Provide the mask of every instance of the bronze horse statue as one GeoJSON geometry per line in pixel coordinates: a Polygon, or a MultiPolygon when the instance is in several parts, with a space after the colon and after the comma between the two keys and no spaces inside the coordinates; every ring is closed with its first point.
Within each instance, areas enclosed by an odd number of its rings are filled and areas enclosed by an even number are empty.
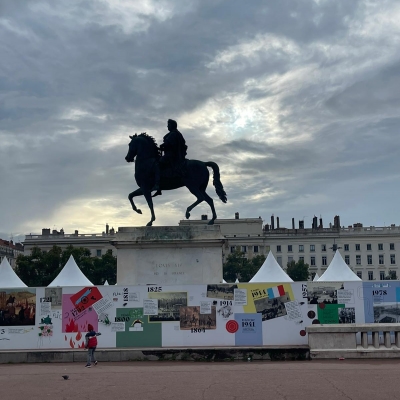
{"type": "MultiPolygon", "coordinates": [[[[205,200],[212,210],[212,218],[208,224],[212,225],[217,217],[212,198],[206,192],[209,179],[209,172],[207,167],[211,167],[213,171],[213,184],[217,194],[223,203],[227,203],[227,197],[220,179],[219,166],[213,162],[204,162],[196,160],[184,160],[184,171],[174,175],[161,170],[160,185],[160,190],[171,190],[186,186],[191,193],[198,199],[187,208],[185,216],[188,219],[193,208],[205,200]]],[[[137,208],[133,201],[134,197],[143,195],[147,202],[151,212],[151,220],[146,224],[151,227],[156,218],[153,206],[153,202],[151,194],[155,184],[155,168],[160,156],[160,150],[153,138],[145,133],[130,136],[131,140],[128,152],[125,158],[127,162],[135,162],[135,178],[139,189],[129,194],[128,198],[131,204],[133,210],[142,215],[141,210],[137,208]]]]}

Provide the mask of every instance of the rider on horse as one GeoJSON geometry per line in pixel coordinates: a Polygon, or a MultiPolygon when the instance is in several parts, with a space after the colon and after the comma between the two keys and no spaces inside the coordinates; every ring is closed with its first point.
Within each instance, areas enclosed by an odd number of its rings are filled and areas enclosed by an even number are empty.
{"type": "Polygon", "coordinates": [[[155,184],[154,189],[156,192],[154,196],[161,195],[162,193],[160,189],[160,167],[164,170],[170,170],[172,176],[183,176],[182,165],[186,156],[187,146],[182,134],[177,129],[177,122],[169,118],[167,126],[169,132],[163,137],[163,143],[159,149],[165,153],[159,160],[155,167],[155,184]]]}

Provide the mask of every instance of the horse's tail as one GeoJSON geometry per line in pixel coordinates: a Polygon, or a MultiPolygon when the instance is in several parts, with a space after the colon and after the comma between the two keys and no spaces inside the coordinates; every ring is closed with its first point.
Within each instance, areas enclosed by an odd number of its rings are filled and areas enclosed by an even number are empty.
{"type": "Polygon", "coordinates": [[[220,174],[218,165],[214,162],[208,161],[210,162],[205,162],[206,167],[211,167],[213,171],[213,184],[215,188],[217,194],[223,203],[227,203],[227,195],[220,180],[220,174]]]}

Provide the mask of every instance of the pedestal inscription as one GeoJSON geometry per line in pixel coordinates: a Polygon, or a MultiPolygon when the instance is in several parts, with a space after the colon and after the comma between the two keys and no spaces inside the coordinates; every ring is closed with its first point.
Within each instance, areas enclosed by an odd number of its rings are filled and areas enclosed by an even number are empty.
{"type": "Polygon", "coordinates": [[[214,226],[158,227],[128,228],[119,228],[115,241],[111,243],[117,248],[117,279],[118,285],[152,284],[185,284],[218,283],[222,282],[222,248],[224,239],[220,232],[219,225],[214,226]]]}

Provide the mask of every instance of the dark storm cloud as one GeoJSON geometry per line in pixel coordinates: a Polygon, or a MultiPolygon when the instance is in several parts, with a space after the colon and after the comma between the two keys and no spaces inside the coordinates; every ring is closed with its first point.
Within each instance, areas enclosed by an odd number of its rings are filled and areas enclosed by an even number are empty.
{"type": "MultiPolygon", "coordinates": [[[[60,210],[72,201],[99,199],[104,207],[115,207],[115,219],[121,221],[124,211],[131,218],[127,194],[135,189],[134,166],[124,163],[130,133],[148,131],[161,143],[168,117],[176,119],[187,140],[189,158],[218,161],[229,200],[228,206],[218,205],[219,216],[232,216],[237,209],[254,217],[287,207],[288,215],[295,212],[305,213],[307,206],[295,202],[302,196],[315,198],[322,212],[333,205],[329,198],[341,185],[331,177],[338,175],[347,182],[388,175],[397,169],[395,136],[398,131],[398,60],[388,56],[386,62],[364,68],[371,55],[393,45],[386,33],[376,38],[379,47],[357,30],[373,13],[364,2],[342,0],[333,2],[321,1],[210,1],[196,2],[148,2],[135,11],[104,1],[34,1],[2,2],[0,9],[0,166],[3,207],[13,212],[2,214],[0,225],[3,232],[19,230],[39,231],[43,226],[31,226],[36,221],[68,225],[69,221],[57,221],[60,210]],[[254,121],[236,125],[237,114],[246,106],[258,111],[254,121]],[[348,64],[352,60],[360,65],[355,78],[348,64]],[[354,48],[366,48],[365,53],[351,59],[354,48]],[[321,187],[328,188],[321,199],[321,187]],[[271,122],[272,111],[278,121],[271,122]]],[[[193,200],[186,192],[178,198],[171,192],[158,201],[158,224],[163,222],[161,203],[165,201],[179,213],[193,200]]],[[[89,225],[84,216],[72,216],[71,221],[79,221],[79,229],[89,225]]],[[[394,3],[384,2],[379,11],[390,9],[394,3]]]]}

